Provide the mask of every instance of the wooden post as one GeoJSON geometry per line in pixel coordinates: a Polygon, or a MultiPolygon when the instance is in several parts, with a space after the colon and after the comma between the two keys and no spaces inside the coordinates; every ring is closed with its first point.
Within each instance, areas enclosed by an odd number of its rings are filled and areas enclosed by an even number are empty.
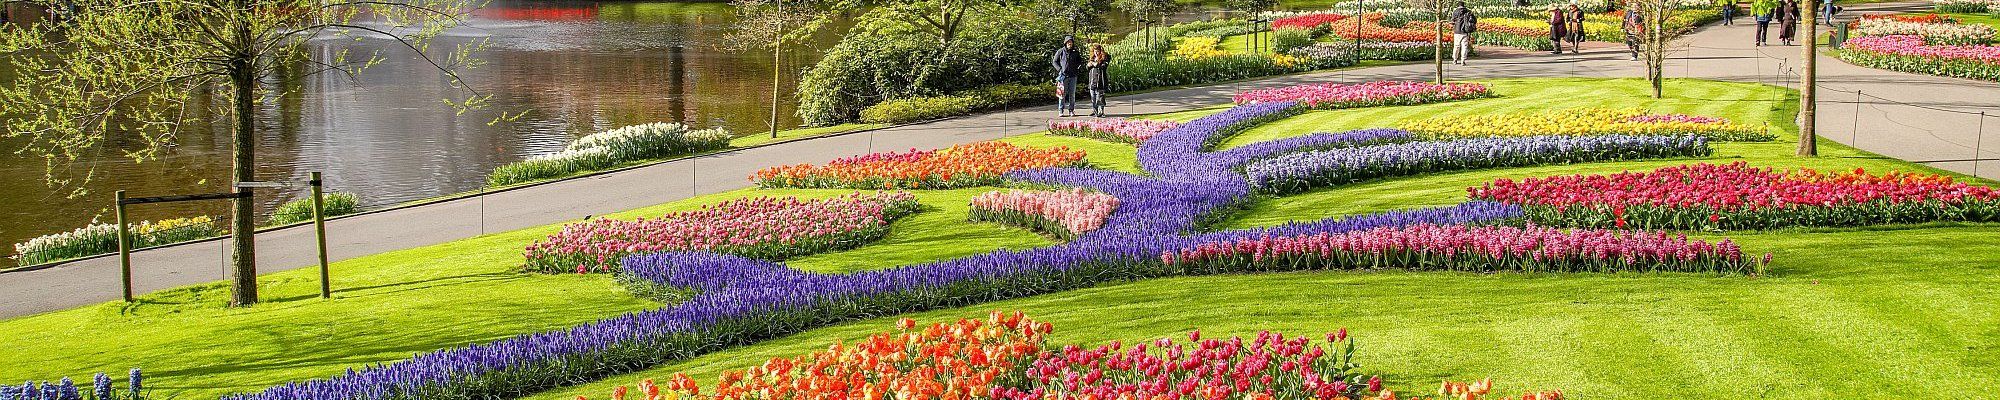
{"type": "Polygon", "coordinates": [[[323,211],[324,203],[323,185],[320,172],[311,172],[309,183],[311,192],[312,212],[316,236],[320,274],[322,298],[326,299],[330,298],[330,271],[327,253],[325,219],[323,211]]]}
{"type": "Polygon", "coordinates": [[[132,272],[130,253],[132,243],[127,221],[125,207],[126,194],[125,190],[119,190],[114,193],[115,203],[115,217],[117,225],[117,247],[121,274],[123,298],[126,303],[134,302],[134,296],[132,272]]]}

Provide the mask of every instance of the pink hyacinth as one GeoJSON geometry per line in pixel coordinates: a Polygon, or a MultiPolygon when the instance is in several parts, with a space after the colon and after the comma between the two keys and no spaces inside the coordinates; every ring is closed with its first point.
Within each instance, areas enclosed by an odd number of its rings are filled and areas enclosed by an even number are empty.
{"type": "Polygon", "coordinates": [[[974,197],[971,201],[973,219],[1005,222],[1032,227],[1053,224],[1050,228],[1058,228],[1062,231],[1050,232],[1062,237],[1071,237],[1099,229],[1119,204],[1119,199],[1110,195],[1073,188],[1068,190],[1050,191],[1025,191],[1016,189],[1004,191],[992,191],[974,197]]]}
{"type": "Polygon", "coordinates": [[[1927,44],[1923,37],[1915,35],[1887,35],[1850,38],[1843,44],[1848,50],[1878,53],[1893,55],[1922,57],[1950,61],[1966,61],[2000,66],[2000,46],[1986,45],[1939,45],[1927,44]]]}
{"type": "Polygon", "coordinates": [[[1485,85],[1474,83],[1461,83],[1439,84],[1424,82],[1376,81],[1358,84],[1323,83],[1254,90],[1236,95],[1233,99],[1236,104],[1267,102],[1295,101],[1312,108],[1324,109],[1426,103],[1447,100],[1487,97],[1490,93],[1485,85]]]}
{"type": "Polygon", "coordinates": [[[634,220],[598,219],[564,226],[561,231],[528,245],[525,252],[526,270],[558,273],[574,267],[577,272],[614,271],[625,255],[651,252],[700,250],[742,254],[749,257],[775,258],[827,250],[857,236],[886,231],[888,221],[917,207],[915,196],[905,191],[870,194],[856,193],[836,198],[813,200],[765,197],[743,198],[704,207],[699,210],[671,213],[656,219],[639,218],[634,220]]]}
{"type": "Polygon", "coordinates": [[[1051,121],[1049,128],[1052,134],[1091,137],[1125,138],[1132,142],[1142,142],[1151,138],[1162,132],[1180,126],[1178,122],[1162,120],[1131,120],[1119,118],[1099,118],[1101,119],[1051,121]]]}

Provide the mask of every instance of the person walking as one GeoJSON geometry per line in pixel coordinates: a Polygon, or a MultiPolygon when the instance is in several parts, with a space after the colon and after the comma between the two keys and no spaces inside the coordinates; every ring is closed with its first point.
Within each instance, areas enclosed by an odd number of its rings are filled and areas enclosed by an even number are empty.
{"type": "Polygon", "coordinates": [[[1106,107],[1106,95],[1109,88],[1108,76],[1107,74],[1110,57],[1102,44],[1091,44],[1086,69],[1086,74],[1088,79],[1087,88],[1090,94],[1092,111],[1091,116],[1101,118],[1106,116],[1104,111],[1106,107]]]}
{"type": "Polygon", "coordinates": [[[1084,68],[1083,56],[1076,48],[1074,37],[1064,37],[1062,46],[1054,51],[1051,57],[1052,66],[1056,74],[1055,81],[1058,99],[1057,107],[1061,117],[1075,116],[1076,84],[1084,68]]]}
{"type": "Polygon", "coordinates": [[[1819,16],[1815,16],[1816,20],[1823,18],[1825,24],[1830,27],[1836,27],[1833,19],[1834,15],[1841,11],[1843,8],[1835,6],[1835,0],[1822,0],[1823,8],[1819,16]]]}
{"type": "Polygon", "coordinates": [[[1634,4],[1627,5],[1622,25],[1622,30],[1624,34],[1624,40],[1631,52],[1631,60],[1636,61],[1640,60],[1641,38],[1646,32],[1645,17],[1642,11],[1634,4]]]}
{"type": "Polygon", "coordinates": [[[1736,4],[1736,0],[1718,0],[1717,3],[1720,9],[1722,16],[1722,24],[1726,26],[1733,25],[1733,20],[1736,4]]]}
{"type": "Polygon", "coordinates": [[[1571,50],[1572,54],[1580,54],[1581,44],[1586,39],[1585,18],[1585,13],[1577,2],[1572,1],[1568,7],[1567,21],[1568,25],[1567,29],[1571,45],[1571,50]]]}
{"type": "Polygon", "coordinates": [[[1453,64],[1464,65],[1474,43],[1477,30],[1477,17],[1469,8],[1464,1],[1459,1],[1456,8],[1452,12],[1449,20],[1452,25],[1453,33],[1453,64]]]}
{"type": "Polygon", "coordinates": [[[1551,54],[1562,54],[1563,42],[1568,39],[1567,30],[1568,25],[1565,11],[1558,6],[1551,4],[1548,9],[1548,22],[1550,29],[1550,38],[1554,48],[1551,54]]]}
{"type": "Polygon", "coordinates": [[[1779,38],[1783,46],[1792,46],[1796,28],[1799,23],[1799,19],[1801,15],[1798,2],[1795,0],[1782,0],[1776,12],[1776,20],[1780,25],[1779,38]]]}
{"type": "Polygon", "coordinates": [[[1779,0],[1753,0],[1751,11],[1756,24],[1755,35],[1755,46],[1761,46],[1765,45],[1769,26],[1775,18],[1779,0]]]}

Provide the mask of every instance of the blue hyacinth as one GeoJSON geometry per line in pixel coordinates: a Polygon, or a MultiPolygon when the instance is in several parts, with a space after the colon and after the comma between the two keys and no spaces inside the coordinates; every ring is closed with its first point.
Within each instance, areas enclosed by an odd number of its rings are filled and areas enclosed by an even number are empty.
{"type": "Polygon", "coordinates": [[[92,394],[92,398],[98,400],[108,400],[112,397],[111,392],[112,381],[107,374],[100,372],[95,374],[93,379],[92,394]]]}
{"type": "Polygon", "coordinates": [[[143,398],[142,395],[142,374],[140,368],[134,368],[129,371],[129,392],[130,398],[135,400],[143,398]]]}
{"type": "Polygon", "coordinates": [[[753,338],[796,332],[860,316],[889,314],[1066,290],[1111,281],[1204,272],[1168,270],[1159,260],[1162,253],[1211,241],[1268,234],[1331,233],[1424,223],[1481,223],[1520,218],[1518,207],[1479,201],[1458,206],[1330,219],[1269,228],[1197,234],[1206,220],[1249,200],[1253,187],[1237,169],[1255,161],[1297,152],[1405,142],[1413,135],[1396,129],[1310,135],[1214,151],[1214,146],[1228,137],[1256,125],[1302,112],[1293,102],[1244,104],[1163,132],[1139,146],[1137,160],[1150,177],[1097,169],[1051,168],[1009,173],[1010,180],[1037,184],[1082,187],[1119,197],[1121,205],[1102,227],[1061,245],[1025,250],[1007,250],[911,266],[840,275],[803,272],[778,263],[705,252],[680,252],[633,256],[622,261],[627,280],[689,289],[698,294],[671,306],[614,317],[558,331],[528,334],[491,342],[421,354],[405,361],[354,370],[330,378],[283,384],[258,393],[224,397],[228,400],[290,400],[411,399],[423,393],[455,392],[471,399],[505,394],[472,391],[486,377],[507,373],[516,384],[506,390],[530,390],[596,378],[633,366],[614,363],[619,360],[683,358],[746,343],[753,338]]]}

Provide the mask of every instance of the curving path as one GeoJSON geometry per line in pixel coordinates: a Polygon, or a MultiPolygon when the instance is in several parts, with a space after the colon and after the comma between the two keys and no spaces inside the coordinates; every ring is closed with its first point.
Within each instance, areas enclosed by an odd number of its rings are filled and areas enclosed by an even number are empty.
{"type": "MultiPolygon", "coordinates": [[[[750,173],[770,165],[823,162],[840,157],[874,151],[945,147],[1041,130],[1052,113],[1039,109],[1002,112],[733,151],[475,197],[328,221],[330,257],[335,261],[577,219],[746,187],[750,173]]],[[[1978,176],[2000,179],[2000,85],[1990,82],[1925,76],[1861,68],[1824,56],[1819,62],[1822,96],[1818,121],[1823,136],[1881,154],[1969,174],[1979,158],[1978,176]],[[1981,110],[1993,115],[1985,121],[1992,136],[1980,141],[1978,130],[1981,110]],[[1975,157],[1974,146],[1984,146],[1984,152],[1975,157]]],[[[1752,28],[1747,25],[1711,26],[1689,35],[1667,70],[1670,77],[1697,77],[1795,86],[1789,75],[1799,56],[1797,47],[1755,47],[1748,44],[1752,28]]],[[[114,258],[102,257],[40,270],[0,273],[0,318],[20,316],[119,299],[117,262],[114,258]]],[[[1501,49],[1481,50],[1489,56],[1448,71],[1453,78],[1560,77],[1639,77],[1643,71],[1613,44],[1593,43],[1583,54],[1558,56],[1501,49]]],[[[1114,113],[1126,115],[1175,111],[1229,102],[1230,94],[1250,88],[1311,82],[1430,78],[1430,64],[1413,64],[1299,75],[1114,97],[1114,113]]],[[[142,293],[224,279],[226,241],[210,241],[134,252],[136,290],[142,293]]],[[[310,226],[260,233],[257,258],[264,273],[315,266],[314,244],[310,226]]],[[[1911,2],[1857,7],[1873,10],[1912,9],[1911,2]]]]}

